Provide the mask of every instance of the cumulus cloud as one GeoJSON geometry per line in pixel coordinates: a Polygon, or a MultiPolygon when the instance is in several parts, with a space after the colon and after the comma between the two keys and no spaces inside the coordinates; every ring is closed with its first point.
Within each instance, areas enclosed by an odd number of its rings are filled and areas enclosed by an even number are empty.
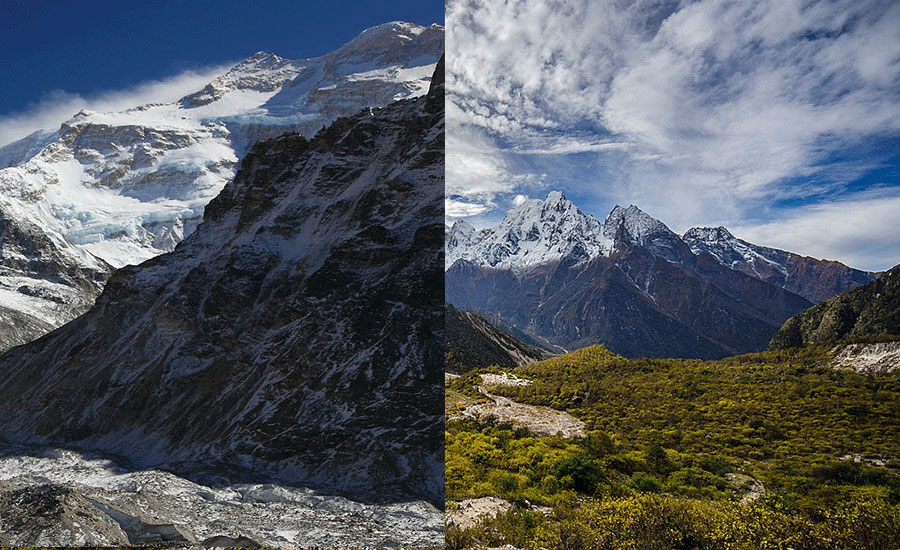
{"type": "MultiPolygon", "coordinates": [[[[463,196],[470,183],[478,192],[468,197],[489,207],[520,191],[515,182],[538,163],[550,173],[555,162],[579,154],[583,175],[572,177],[571,165],[561,186],[602,197],[598,203],[635,203],[677,225],[690,225],[714,217],[732,225],[743,225],[778,201],[847,204],[848,184],[885,160],[866,150],[869,145],[898,138],[900,127],[900,4],[889,0],[759,1],[700,0],[693,2],[595,0],[575,2],[556,0],[450,0],[447,7],[448,168],[454,157],[468,155],[451,136],[456,127],[468,145],[483,140],[493,144],[489,155],[503,177],[503,185],[479,183],[481,178],[463,167],[448,173],[448,187],[463,196]]],[[[891,221],[900,225],[900,213],[891,221]]]]}
{"type": "Polygon", "coordinates": [[[171,102],[202,88],[217,76],[227,71],[234,63],[222,64],[224,65],[187,70],[167,78],[142,82],[125,89],[112,90],[91,96],[84,96],[62,90],[52,90],[21,112],[0,115],[0,146],[16,141],[38,130],[55,130],[64,122],[83,109],[98,111],[118,111],[152,102],[171,102]]]}

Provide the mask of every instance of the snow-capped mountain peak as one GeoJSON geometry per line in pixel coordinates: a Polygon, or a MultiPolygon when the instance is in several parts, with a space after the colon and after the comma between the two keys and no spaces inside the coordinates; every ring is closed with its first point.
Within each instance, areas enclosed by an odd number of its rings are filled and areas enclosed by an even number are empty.
{"type": "Polygon", "coordinates": [[[535,267],[569,257],[579,263],[609,252],[612,243],[604,234],[602,224],[592,216],[585,214],[561,192],[555,191],[550,193],[545,200],[527,199],[509,211],[497,227],[476,232],[469,224],[462,225],[458,221],[451,230],[447,243],[446,264],[448,268],[458,260],[466,260],[482,266],[503,269],[510,269],[517,273],[525,272],[535,267]]]}
{"type": "Polygon", "coordinates": [[[293,79],[304,67],[303,62],[287,60],[275,54],[260,51],[252,56],[240,62],[224,74],[215,79],[203,89],[197,92],[186,96],[180,100],[181,106],[187,108],[204,106],[220,99],[230,92],[242,90],[247,90],[264,93],[277,91],[286,83],[293,79]]]}
{"type": "Polygon", "coordinates": [[[752,244],[736,237],[721,225],[717,227],[695,227],[688,230],[683,234],[683,239],[695,254],[707,253],[713,256],[721,263],[733,269],[741,270],[760,277],[767,276],[768,272],[777,272],[782,277],[788,277],[788,262],[792,253],[752,244]]]}
{"type": "Polygon", "coordinates": [[[615,206],[603,222],[583,212],[560,191],[551,191],[544,200],[526,199],[510,210],[496,227],[477,231],[465,222],[458,222],[447,232],[446,265],[448,269],[459,260],[466,260],[482,267],[509,269],[518,274],[526,272],[538,266],[566,259],[576,265],[601,256],[609,256],[614,249],[635,245],[645,247],[657,256],[670,261],[678,261],[691,254],[681,239],[664,224],[633,205],[627,207],[615,206]]]}
{"type": "Polygon", "coordinates": [[[616,205],[607,217],[604,223],[604,228],[607,236],[613,238],[618,231],[620,226],[624,226],[627,236],[637,244],[643,245],[650,239],[656,236],[673,234],[665,224],[647,214],[635,205],[631,205],[627,208],[616,205]]]}
{"type": "Polygon", "coordinates": [[[684,233],[683,238],[688,242],[696,242],[717,243],[728,242],[736,239],[734,235],[722,225],[715,227],[695,227],[688,230],[684,233]]]}

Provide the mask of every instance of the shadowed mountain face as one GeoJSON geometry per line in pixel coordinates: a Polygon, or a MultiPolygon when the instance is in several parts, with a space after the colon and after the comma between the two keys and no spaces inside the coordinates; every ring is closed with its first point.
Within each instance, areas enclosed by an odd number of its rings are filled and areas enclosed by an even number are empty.
{"type": "Polygon", "coordinates": [[[558,350],[569,350],[599,343],[624,356],[715,358],[765,349],[771,337],[788,317],[809,307],[814,300],[864,283],[874,276],[835,262],[817,260],[774,249],[760,247],[735,238],[723,228],[695,228],[680,236],[636,207],[615,208],[603,223],[582,212],[559,192],[552,192],[544,201],[529,199],[511,211],[498,226],[479,230],[459,221],[447,233],[447,301],[461,308],[496,316],[509,325],[558,350]]]}
{"type": "Polygon", "coordinates": [[[446,367],[448,371],[461,372],[489,366],[514,367],[543,359],[550,354],[545,351],[537,348],[502,330],[477,314],[459,309],[447,304],[445,316],[446,354],[446,367]]]}
{"type": "Polygon", "coordinates": [[[843,340],[890,337],[894,339],[900,338],[900,266],[896,266],[871,283],[849,290],[796,315],[788,319],[771,341],[771,349],[778,349],[839,342],[843,340]]]}
{"type": "Polygon", "coordinates": [[[100,293],[103,283],[113,270],[103,261],[64,243],[55,242],[35,223],[25,220],[18,220],[0,203],[0,353],[45,334],[61,323],[68,321],[87,311],[100,293]]]}
{"type": "Polygon", "coordinates": [[[245,469],[254,476],[360,498],[443,501],[443,181],[444,165],[443,67],[440,63],[428,95],[337,121],[311,141],[294,134],[259,143],[247,154],[235,179],[207,206],[201,226],[171,253],[116,271],[92,311],[63,327],[0,358],[0,437],[16,441],[71,446],[118,454],[141,466],[162,464],[176,472],[213,464],[245,469]]]}

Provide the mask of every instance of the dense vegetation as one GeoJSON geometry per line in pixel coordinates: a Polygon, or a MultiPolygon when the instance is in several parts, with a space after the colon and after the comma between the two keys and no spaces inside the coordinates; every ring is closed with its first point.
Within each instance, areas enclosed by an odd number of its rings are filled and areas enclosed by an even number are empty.
{"type": "MultiPolygon", "coordinates": [[[[467,531],[448,529],[449,546],[511,544],[535,548],[900,548],[900,373],[866,374],[830,368],[827,347],[768,352],[709,362],[686,360],[627,360],[596,346],[514,369],[515,374],[535,380],[531,386],[494,389],[518,401],[566,410],[585,421],[588,432],[583,438],[532,437],[526,430],[490,421],[450,420],[447,426],[447,499],[452,501],[494,495],[516,503],[517,509],[467,531]]],[[[448,395],[474,397],[477,372],[451,381],[448,395]]]]}
{"type": "Polygon", "coordinates": [[[512,367],[525,362],[539,360],[546,356],[545,352],[499,329],[477,314],[459,309],[450,304],[446,304],[445,309],[445,363],[447,371],[457,373],[493,365],[504,367],[512,367]]]}
{"type": "Polygon", "coordinates": [[[859,341],[896,340],[900,332],[900,265],[883,274],[875,281],[840,294],[790,318],[773,338],[770,346],[771,350],[844,341],[859,341]]]}

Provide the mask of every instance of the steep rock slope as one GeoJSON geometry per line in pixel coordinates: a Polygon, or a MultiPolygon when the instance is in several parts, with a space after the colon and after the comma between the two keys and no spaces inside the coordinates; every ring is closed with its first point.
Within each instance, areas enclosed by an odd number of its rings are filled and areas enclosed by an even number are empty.
{"type": "Polygon", "coordinates": [[[201,226],[173,252],[116,272],[91,311],[47,336],[0,356],[0,437],[15,441],[73,446],[121,455],[140,466],[160,466],[183,474],[198,466],[244,469],[256,481],[268,476],[282,483],[376,499],[425,499],[442,504],[443,224],[444,121],[442,64],[428,96],[339,120],[311,141],[294,134],[256,144],[243,161],[237,177],[207,206],[201,226]]]}
{"type": "Polygon", "coordinates": [[[514,336],[505,332],[477,314],[459,309],[448,303],[445,313],[445,365],[448,371],[463,372],[476,368],[491,366],[512,367],[543,359],[549,354],[543,350],[534,347],[514,336]]]}
{"type": "Polygon", "coordinates": [[[787,320],[771,342],[771,348],[777,349],[838,342],[843,340],[887,337],[900,338],[900,266],[896,266],[871,283],[849,290],[796,315],[787,320]]]}
{"type": "MultiPolygon", "coordinates": [[[[116,267],[137,263],[172,249],[199,224],[205,206],[232,177],[238,162],[254,142],[293,130],[309,137],[335,118],[425,94],[437,61],[443,50],[443,27],[394,22],[368,29],[340,49],[318,58],[291,61],[262,51],[239,63],[199,91],[173,103],[141,105],[121,112],[80,112],[52,132],[38,132],[0,149],[0,206],[13,224],[39,226],[57,248],[79,248],[82,253],[71,255],[83,271],[97,268],[95,256],[116,267]]],[[[83,311],[82,303],[91,304],[97,292],[91,291],[71,297],[74,306],[47,321],[52,329],[83,311]]],[[[28,272],[10,272],[10,276],[30,279],[29,286],[46,286],[59,274],[50,272],[38,277],[28,272]]],[[[14,324],[0,320],[0,339],[19,342],[14,324]]],[[[33,315],[11,302],[4,304],[12,316],[33,315]]],[[[59,304],[50,300],[39,307],[60,310],[59,304]]],[[[86,278],[74,287],[90,287],[94,281],[86,278]]]]}
{"type": "Polygon", "coordinates": [[[735,237],[725,228],[720,226],[715,228],[698,227],[686,231],[683,238],[695,253],[709,253],[725,266],[748,274],[802,296],[815,304],[849,289],[875,280],[875,274],[851,268],[839,262],[812,258],[777,249],[755,245],[735,237]]]}
{"type": "Polygon", "coordinates": [[[99,259],[66,243],[59,247],[36,224],[18,220],[0,203],[0,354],[12,347],[33,340],[86,311],[100,293],[103,283],[112,270],[111,266],[99,259]]]}
{"type": "Polygon", "coordinates": [[[559,193],[551,193],[547,200],[524,204],[511,212],[498,227],[474,232],[459,222],[449,231],[448,240],[447,300],[462,308],[494,314],[513,326],[562,350],[600,343],[626,356],[673,356],[711,358],[763,349],[785,319],[811,305],[807,300],[778,286],[724,265],[710,254],[696,254],[685,240],[635,206],[614,208],[602,224],[585,214],[559,193]],[[550,216],[562,212],[569,220],[552,219],[553,227],[578,229],[556,236],[545,230],[550,216]],[[565,241],[567,253],[546,245],[565,241]],[[540,262],[530,262],[535,255],[542,258],[540,262]]]}

